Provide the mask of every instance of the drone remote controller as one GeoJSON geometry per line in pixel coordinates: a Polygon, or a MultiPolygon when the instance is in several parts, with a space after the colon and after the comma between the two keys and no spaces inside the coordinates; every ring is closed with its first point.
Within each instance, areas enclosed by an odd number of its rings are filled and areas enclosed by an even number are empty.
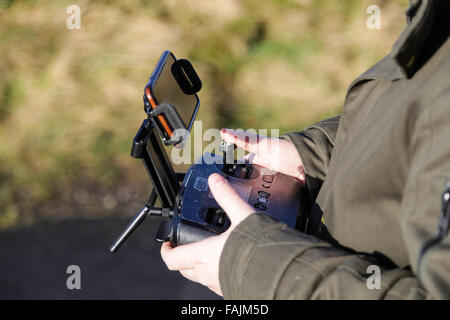
{"type": "Polygon", "coordinates": [[[191,166],[187,173],[175,173],[163,145],[183,146],[198,110],[199,100],[197,93],[201,88],[202,84],[192,65],[186,60],[177,60],[171,51],[165,50],[144,89],[144,109],[147,116],[133,140],[131,152],[132,157],[142,159],[153,186],[153,190],[147,202],[124,230],[111,247],[110,251],[115,253],[147,216],[156,216],[168,218],[161,223],[156,236],[157,241],[169,241],[175,246],[194,242],[226,231],[230,225],[230,221],[223,209],[217,204],[208,187],[208,177],[214,173],[220,173],[225,177],[241,197],[258,211],[284,223],[293,228],[303,230],[306,224],[304,216],[299,218],[301,183],[293,177],[258,166],[247,163],[237,163],[234,159],[235,144],[222,142],[219,149],[223,156],[204,154],[201,160],[191,166]],[[209,165],[203,160],[206,156],[220,160],[209,165]],[[183,132],[183,136],[175,136],[176,130],[183,132]],[[158,197],[161,207],[154,206],[158,197]]]}
{"type": "MultiPolygon", "coordinates": [[[[290,227],[295,228],[299,211],[299,197],[301,185],[295,178],[257,165],[245,164],[239,164],[232,160],[232,154],[233,144],[224,142],[220,145],[225,154],[223,164],[207,164],[203,162],[192,165],[187,172],[180,188],[172,218],[162,223],[156,237],[158,241],[170,241],[175,246],[190,243],[226,231],[230,225],[230,221],[226,214],[215,200],[208,187],[208,177],[214,173],[219,173],[225,176],[228,181],[241,197],[259,212],[263,213],[285,223],[290,227]]],[[[215,155],[205,154],[210,159],[215,155]]]]}

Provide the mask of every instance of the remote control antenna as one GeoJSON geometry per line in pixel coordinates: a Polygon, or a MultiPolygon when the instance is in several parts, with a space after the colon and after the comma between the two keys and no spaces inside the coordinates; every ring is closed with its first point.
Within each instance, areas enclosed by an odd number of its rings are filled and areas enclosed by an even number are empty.
{"type": "Polygon", "coordinates": [[[148,214],[152,215],[152,210],[155,203],[157,198],[157,194],[155,190],[153,190],[149,198],[147,203],[133,219],[123,231],[110,248],[110,253],[116,253],[122,245],[130,236],[142,222],[148,214]]]}
{"type": "Polygon", "coordinates": [[[115,253],[118,251],[118,250],[122,245],[136,229],[142,222],[148,214],[150,210],[150,209],[146,204],[140,211],[133,219],[124,230],[110,248],[110,252],[115,253]]]}

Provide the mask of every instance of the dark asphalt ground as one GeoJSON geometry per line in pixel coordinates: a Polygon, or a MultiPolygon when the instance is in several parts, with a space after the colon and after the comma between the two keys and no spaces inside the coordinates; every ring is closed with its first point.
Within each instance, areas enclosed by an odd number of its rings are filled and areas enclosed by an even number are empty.
{"type": "Polygon", "coordinates": [[[103,220],[80,220],[53,222],[43,222],[33,226],[0,232],[0,299],[220,299],[222,298],[202,286],[186,280],[177,272],[168,271],[162,261],[159,253],[160,245],[153,239],[160,221],[147,219],[120,250],[114,255],[109,252],[109,247],[129,221],[114,219],[103,220]],[[68,290],[65,282],[69,276],[66,272],[68,265],[78,265],[81,269],[81,290],[68,290]]]}

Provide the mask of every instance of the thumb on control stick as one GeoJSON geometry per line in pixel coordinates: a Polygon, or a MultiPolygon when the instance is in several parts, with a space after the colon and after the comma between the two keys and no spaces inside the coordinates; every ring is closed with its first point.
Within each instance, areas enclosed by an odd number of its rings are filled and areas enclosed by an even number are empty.
{"type": "Polygon", "coordinates": [[[250,215],[255,212],[255,209],[242,199],[236,191],[228,181],[224,177],[219,174],[214,173],[208,177],[208,183],[211,191],[215,199],[221,208],[225,211],[229,218],[231,222],[231,226],[229,230],[233,228],[250,215]]]}

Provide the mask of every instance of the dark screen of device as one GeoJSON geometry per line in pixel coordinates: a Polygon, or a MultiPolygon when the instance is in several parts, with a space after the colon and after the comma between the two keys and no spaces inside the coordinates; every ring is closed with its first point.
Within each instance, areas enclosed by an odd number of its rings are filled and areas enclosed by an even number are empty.
{"type": "Polygon", "coordinates": [[[169,55],[166,63],[160,74],[159,78],[157,79],[152,91],[157,103],[168,102],[174,105],[185,125],[188,130],[193,115],[198,102],[195,95],[188,95],[184,94],[171,72],[171,66],[175,61],[173,57],[169,55]]]}

